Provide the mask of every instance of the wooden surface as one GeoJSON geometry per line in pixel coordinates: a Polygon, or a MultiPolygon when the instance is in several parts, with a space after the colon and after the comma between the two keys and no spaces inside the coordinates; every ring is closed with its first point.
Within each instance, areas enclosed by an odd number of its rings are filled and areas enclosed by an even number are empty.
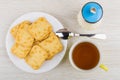
{"type": "Polygon", "coordinates": [[[86,31],[80,28],[80,27],[77,22],[77,18],[76,17],[81,7],[85,2],[90,0],[0,0],[0,47],[0,80],[120,80],[120,0],[94,0],[100,3],[103,6],[104,10],[104,14],[102,22],[100,25],[100,27],[93,31],[86,31]],[[108,72],[106,72],[100,69],[99,68],[93,71],[90,71],[85,73],[77,71],[70,65],[68,57],[68,53],[70,48],[73,43],[79,40],[81,40],[84,38],[76,38],[68,40],[68,48],[65,56],[61,63],[54,69],[48,72],[41,74],[32,74],[21,71],[21,70],[14,66],[8,57],[5,46],[5,40],[6,34],[11,24],[15,19],[24,14],[30,12],[36,12],[41,11],[46,12],[54,16],[60,20],[63,25],[70,30],[75,32],[82,33],[93,33],[95,32],[100,33],[104,33],[107,35],[107,39],[106,40],[102,40],[88,39],[97,42],[101,48],[103,57],[102,58],[102,63],[103,63],[110,68],[108,72]]]}

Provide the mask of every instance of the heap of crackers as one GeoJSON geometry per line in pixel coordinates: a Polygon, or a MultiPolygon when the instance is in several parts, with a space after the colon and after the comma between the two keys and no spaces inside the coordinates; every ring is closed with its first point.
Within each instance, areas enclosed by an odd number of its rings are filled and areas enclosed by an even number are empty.
{"type": "Polygon", "coordinates": [[[36,21],[32,23],[30,21],[26,21],[28,20],[22,22],[11,29],[11,33],[15,40],[15,42],[11,49],[12,54],[13,54],[19,58],[24,59],[28,65],[29,65],[35,70],[39,69],[46,60],[50,60],[51,59],[57,54],[62,51],[63,47],[63,45],[62,45],[60,40],[59,39],[52,30],[52,25],[48,22],[46,18],[42,17],[40,17],[40,18],[36,20],[36,21]]]}

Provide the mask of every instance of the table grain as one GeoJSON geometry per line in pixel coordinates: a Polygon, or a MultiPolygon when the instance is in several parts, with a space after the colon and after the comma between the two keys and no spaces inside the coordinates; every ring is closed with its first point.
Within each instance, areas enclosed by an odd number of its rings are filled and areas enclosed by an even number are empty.
{"type": "Polygon", "coordinates": [[[103,7],[104,11],[104,16],[103,14],[102,22],[100,25],[100,27],[95,30],[91,31],[88,31],[81,29],[77,22],[77,15],[80,10],[81,6],[86,2],[90,1],[91,0],[0,0],[0,80],[120,80],[120,0],[92,0],[92,1],[96,1],[100,3],[103,7]],[[105,40],[88,39],[97,43],[98,43],[101,48],[103,57],[102,58],[102,63],[109,67],[109,71],[107,72],[104,71],[100,69],[99,68],[93,71],[88,72],[84,73],[85,72],[80,72],[74,69],[69,62],[68,55],[70,48],[76,41],[81,40],[85,40],[89,38],[85,38],[81,37],[68,40],[68,45],[65,57],[64,58],[58,66],[52,70],[48,72],[40,74],[33,74],[24,72],[17,68],[10,60],[7,54],[5,46],[5,40],[7,32],[12,22],[17,18],[22,15],[29,12],[37,12],[39,11],[46,12],[56,17],[64,26],[65,27],[74,32],[81,33],[104,33],[107,35],[107,39],[105,40]]]}

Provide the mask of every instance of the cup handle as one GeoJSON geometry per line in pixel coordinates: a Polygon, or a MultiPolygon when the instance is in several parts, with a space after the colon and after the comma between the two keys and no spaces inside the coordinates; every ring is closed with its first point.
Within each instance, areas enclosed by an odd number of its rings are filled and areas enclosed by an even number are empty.
{"type": "Polygon", "coordinates": [[[103,64],[99,64],[101,65],[99,67],[105,71],[108,71],[108,67],[103,64]]]}

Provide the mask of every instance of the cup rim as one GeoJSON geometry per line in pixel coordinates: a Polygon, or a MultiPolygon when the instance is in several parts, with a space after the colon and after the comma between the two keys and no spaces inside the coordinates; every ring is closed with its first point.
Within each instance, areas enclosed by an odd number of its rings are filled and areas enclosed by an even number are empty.
{"type": "Polygon", "coordinates": [[[86,40],[82,40],[84,41],[78,41],[72,45],[71,49],[70,47],[69,55],[69,59],[70,63],[76,70],[84,72],[87,72],[95,70],[97,67],[98,69],[99,64],[100,66],[101,61],[101,57],[102,57],[100,48],[97,43],[96,43],[92,41],[86,40]],[[88,42],[94,45],[95,45],[99,52],[100,57],[99,60],[98,64],[93,68],[92,68],[88,70],[82,69],[76,66],[72,58],[73,51],[76,46],[81,43],[83,43],[84,42],[88,42]]]}

